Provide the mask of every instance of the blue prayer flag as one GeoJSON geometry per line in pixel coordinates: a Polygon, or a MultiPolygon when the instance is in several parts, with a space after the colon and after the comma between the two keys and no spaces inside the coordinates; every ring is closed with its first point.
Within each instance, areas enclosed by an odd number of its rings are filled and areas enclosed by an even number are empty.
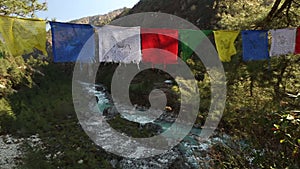
{"type": "Polygon", "coordinates": [[[95,56],[95,47],[94,30],[91,25],[83,24],[60,23],[58,22],[50,22],[51,29],[52,35],[52,44],[53,48],[54,62],[76,62],[77,59],[83,62],[90,62],[94,60],[95,56]]]}
{"type": "Polygon", "coordinates": [[[244,61],[259,60],[269,59],[268,44],[268,31],[266,30],[244,30],[246,31],[242,31],[242,35],[243,53],[243,59],[244,61]]]}

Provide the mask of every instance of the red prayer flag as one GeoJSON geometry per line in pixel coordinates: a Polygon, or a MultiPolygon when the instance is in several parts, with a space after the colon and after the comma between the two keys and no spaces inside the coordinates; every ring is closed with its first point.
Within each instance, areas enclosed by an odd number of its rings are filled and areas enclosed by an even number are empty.
{"type": "Polygon", "coordinates": [[[143,55],[142,61],[145,62],[149,62],[155,64],[177,64],[178,52],[178,30],[165,29],[149,28],[141,28],[142,53],[143,55]],[[157,49],[161,49],[162,50],[157,50],[157,49]],[[149,50],[152,49],[154,50],[149,50]],[[165,51],[160,51],[163,50],[165,51]]]}
{"type": "Polygon", "coordinates": [[[295,54],[300,54],[300,26],[297,30],[296,39],[295,52],[295,54]]]}

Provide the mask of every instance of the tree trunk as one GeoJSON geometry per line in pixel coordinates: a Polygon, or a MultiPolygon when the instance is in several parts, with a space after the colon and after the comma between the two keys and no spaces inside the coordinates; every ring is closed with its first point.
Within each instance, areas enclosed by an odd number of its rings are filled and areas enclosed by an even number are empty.
{"type": "MultiPolygon", "coordinates": [[[[291,6],[294,1],[295,0],[283,0],[285,1],[280,0],[276,0],[274,3],[274,4],[271,9],[266,18],[262,23],[262,25],[265,25],[271,22],[272,20],[273,19],[277,17],[285,10],[287,10],[286,13],[286,17],[290,17],[289,16],[288,14],[291,6]],[[283,3],[280,7],[280,3],[283,2],[283,3]]],[[[288,19],[289,21],[289,18],[288,19]]]]}

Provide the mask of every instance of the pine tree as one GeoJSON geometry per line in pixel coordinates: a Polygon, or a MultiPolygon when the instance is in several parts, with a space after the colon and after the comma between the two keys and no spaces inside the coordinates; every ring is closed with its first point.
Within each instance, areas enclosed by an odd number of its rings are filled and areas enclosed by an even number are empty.
{"type": "MultiPolygon", "coordinates": [[[[5,97],[10,94],[17,90],[21,86],[19,85],[24,85],[31,86],[32,82],[31,76],[33,72],[32,66],[21,56],[10,56],[3,45],[0,40],[0,98],[5,97]]],[[[12,16],[25,17],[35,18],[35,11],[47,10],[47,6],[46,2],[43,3],[39,3],[38,0],[17,0],[19,1],[11,0],[2,0],[0,3],[0,15],[12,16]]]]}

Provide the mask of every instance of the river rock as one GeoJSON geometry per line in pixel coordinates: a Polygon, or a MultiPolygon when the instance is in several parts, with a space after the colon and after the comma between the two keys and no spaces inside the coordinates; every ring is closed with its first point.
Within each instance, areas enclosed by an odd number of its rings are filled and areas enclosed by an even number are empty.
{"type": "Polygon", "coordinates": [[[172,164],[179,158],[180,158],[180,152],[175,148],[173,149],[168,151],[164,154],[149,158],[141,159],[128,159],[124,158],[124,159],[120,161],[120,168],[125,169],[166,169],[171,168],[172,164]]]}
{"type": "Polygon", "coordinates": [[[113,107],[109,107],[105,109],[104,108],[103,115],[104,116],[105,116],[107,120],[113,119],[113,118],[119,114],[119,113],[115,106],[111,106],[113,107]]]}

